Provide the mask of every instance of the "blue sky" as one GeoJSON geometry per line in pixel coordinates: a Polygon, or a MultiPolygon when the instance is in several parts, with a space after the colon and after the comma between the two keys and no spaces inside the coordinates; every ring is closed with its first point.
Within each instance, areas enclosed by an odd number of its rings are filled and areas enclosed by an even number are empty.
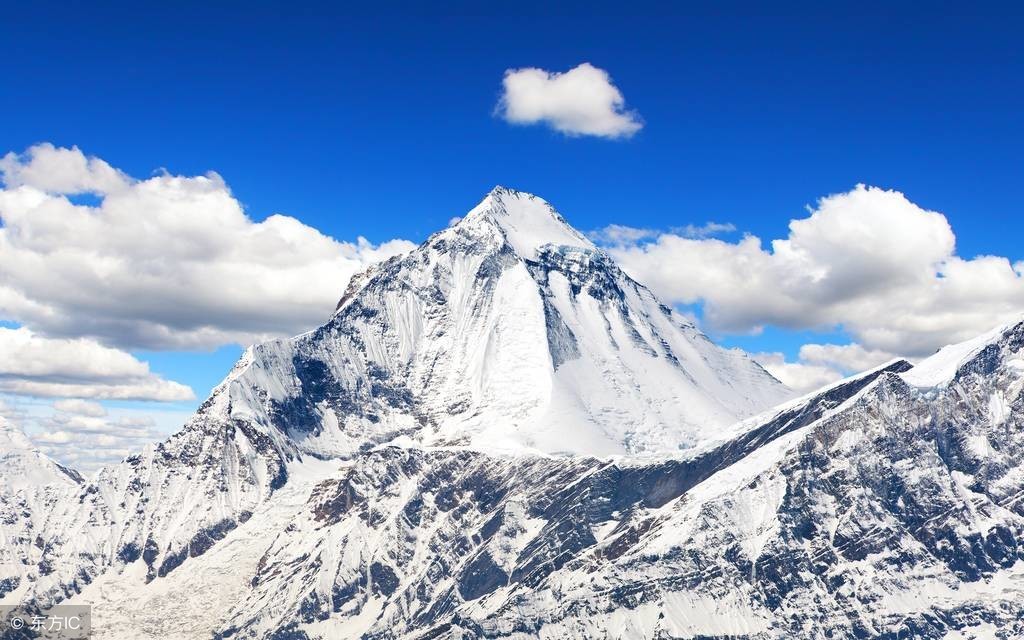
{"type": "MultiPolygon", "coordinates": [[[[545,14],[540,4],[448,4],[445,16],[424,5],[394,6],[377,15],[332,4],[174,3],[170,5],[27,3],[7,5],[0,33],[5,49],[0,108],[4,129],[2,154],[43,142],[81,149],[140,179],[161,168],[187,177],[217,171],[254,221],[281,211],[338,240],[404,238],[418,242],[476,203],[496,183],[531,191],[551,201],[581,230],[616,224],[663,230],[715,220],[737,228],[722,238],[735,243],[747,232],[767,241],[788,236],[787,225],[826,195],[850,191],[858,183],[899,191],[920,208],[942,212],[955,232],[958,256],[992,254],[1020,261],[1024,218],[1018,190],[1024,171],[1024,59],[1020,45],[1022,11],[1008,4],[923,8],[860,3],[792,4],[771,9],[737,2],[701,7],[579,3],[545,14]],[[543,126],[512,126],[494,114],[504,71],[529,66],[563,73],[585,61],[605,70],[645,126],[629,139],[568,137],[543,126]]],[[[196,405],[228,369],[240,350],[228,344],[199,354],[186,349],[132,349],[157,372],[195,388],[197,401],[176,404],[184,410],[196,405]]],[[[753,352],[780,351],[794,359],[801,344],[812,342],[843,343],[852,339],[842,326],[770,328],[756,336],[718,330],[715,337],[753,352]]]]}
{"type": "Polygon", "coordinates": [[[540,193],[560,207],[581,229],[616,222],[661,227],[723,219],[763,237],[780,237],[788,221],[818,197],[864,183],[902,190],[920,205],[949,215],[964,253],[1014,251],[1012,233],[991,234],[989,223],[1012,224],[1023,159],[1021,17],[995,5],[970,13],[864,4],[797,5],[771,12],[740,4],[662,15],[639,6],[628,12],[592,5],[554,17],[519,3],[486,15],[438,17],[423,7],[374,16],[351,15],[335,3],[322,7],[180,4],[157,8],[103,3],[77,6],[22,3],[8,7],[3,36],[6,62],[0,112],[7,123],[3,146],[16,151],[40,141],[79,147],[141,177],[162,166],[181,174],[219,171],[255,218],[282,210],[336,237],[423,238],[499,182],[540,193]],[[564,137],[544,128],[510,127],[492,116],[504,69],[530,66],[564,71],[585,60],[607,70],[646,124],[640,134],[625,142],[564,137]]]}

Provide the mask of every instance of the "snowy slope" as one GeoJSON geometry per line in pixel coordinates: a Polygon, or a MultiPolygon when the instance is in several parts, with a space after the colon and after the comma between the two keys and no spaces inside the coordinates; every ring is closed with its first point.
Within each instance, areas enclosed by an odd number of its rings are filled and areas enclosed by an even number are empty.
{"type": "Polygon", "coordinates": [[[24,433],[5,418],[0,415],[0,486],[9,491],[27,488],[33,489],[48,485],[75,485],[83,481],[79,473],[55,462],[39,452],[24,433]]]}
{"type": "Polygon", "coordinates": [[[998,362],[998,356],[1009,352],[1009,362],[1013,367],[1022,361],[1012,355],[1022,347],[1020,340],[1012,338],[1017,328],[1024,320],[1023,316],[1017,320],[1003,324],[975,338],[942,348],[934,355],[920,362],[910,371],[904,373],[902,377],[907,383],[919,388],[944,387],[954,381],[968,363],[985,364],[995,367],[998,362]]]}
{"type": "MultiPolygon", "coordinates": [[[[275,633],[307,633],[311,638],[412,637],[448,628],[458,620],[470,638],[494,629],[488,619],[554,577],[568,563],[593,556],[607,539],[635,542],[646,514],[678,500],[723,469],[731,468],[764,445],[816,422],[885,373],[880,370],[842,383],[753,421],[738,437],[683,458],[669,458],[656,462],[639,459],[554,458],[542,456],[496,456],[465,450],[427,450],[383,447],[359,456],[339,474],[317,486],[306,508],[268,548],[253,579],[253,590],[231,612],[232,623],[221,630],[227,637],[260,638],[275,633]]],[[[539,624],[530,617],[543,611],[515,607],[513,626],[539,624]]],[[[566,629],[560,629],[550,637],[594,637],[566,629]]],[[[561,608],[561,597],[549,595],[549,607],[561,608]]],[[[887,371],[899,371],[910,365],[898,363],[887,371]]],[[[620,637],[652,637],[634,632],[620,637]]],[[[580,597],[595,600],[594,592],[580,597]]]]}
{"type": "MultiPolygon", "coordinates": [[[[276,449],[268,438],[247,425],[219,420],[206,406],[177,435],[114,466],[101,469],[92,479],[47,484],[42,487],[46,501],[37,510],[11,509],[0,525],[12,563],[0,565],[0,584],[18,585],[0,596],[0,603],[21,602],[53,603],[77,592],[104,572],[140,562],[147,581],[165,577],[190,558],[206,552],[229,531],[248,520],[253,510],[286,482],[289,453],[276,449]],[[21,531],[17,536],[9,533],[11,527],[21,531]]],[[[7,485],[0,485],[0,504],[23,504],[27,489],[11,491],[7,485]]],[[[38,453],[39,465],[58,466],[38,453]]]]}
{"type": "Polygon", "coordinates": [[[4,418],[0,416],[0,598],[17,598],[17,594],[28,589],[33,574],[25,569],[26,562],[38,562],[42,554],[35,540],[40,533],[45,531],[46,514],[63,500],[68,493],[75,490],[83,481],[78,473],[51,460],[35,448],[23,432],[4,418]]]}
{"type": "Polygon", "coordinates": [[[948,353],[919,365],[918,376],[941,367],[950,376],[923,390],[909,384],[916,371],[902,361],[829,387],[741,424],[726,439],[665,460],[494,456],[465,450],[428,450],[385,447],[363,454],[313,491],[306,509],[265,552],[246,598],[236,604],[222,633],[229,637],[368,638],[925,638],[968,637],[987,630],[1006,640],[1024,635],[1024,429],[1024,327],[1023,323],[996,331],[948,368],[948,353]]]}

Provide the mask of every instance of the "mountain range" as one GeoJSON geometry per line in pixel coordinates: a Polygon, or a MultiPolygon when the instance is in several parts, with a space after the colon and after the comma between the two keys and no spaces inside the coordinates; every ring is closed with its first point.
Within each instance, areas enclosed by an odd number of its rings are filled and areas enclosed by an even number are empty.
{"type": "Polygon", "coordinates": [[[1024,395],[1024,319],[914,363],[897,360],[803,396],[796,395],[742,352],[717,347],[691,321],[663,304],[538,196],[498,187],[462,218],[421,245],[353,277],[327,323],[298,337],[251,346],[179,433],[87,478],[39,453],[21,431],[0,419],[0,603],[42,608],[58,602],[92,604],[95,638],[427,639],[432,638],[1014,638],[1024,636],[1024,395]]]}

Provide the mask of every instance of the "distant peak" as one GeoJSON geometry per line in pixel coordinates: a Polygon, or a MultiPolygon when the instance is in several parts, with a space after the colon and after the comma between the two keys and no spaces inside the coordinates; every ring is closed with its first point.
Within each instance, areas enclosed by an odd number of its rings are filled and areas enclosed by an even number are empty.
{"type": "Polygon", "coordinates": [[[38,487],[55,482],[66,482],[81,483],[83,478],[79,473],[56,462],[39,451],[20,427],[0,416],[0,487],[13,490],[25,487],[38,487]]]}
{"type": "Polygon", "coordinates": [[[496,223],[513,249],[523,257],[532,260],[537,259],[539,248],[550,245],[594,249],[593,243],[583,234],[574,228],[544,199],[530,193],[498,185],[493,188],[478,205],[463,218],[468,223],[479,218],[489,218],[496,223]]]}
{"type": "Polygon", "coordinates": [[[553,213],[554,209],[543,199],[531,193],[500,185],[498,185],[491,189],[480,203],[473,211],[480,209],[486,210],[490,208],[482,205],[488,205],[507,208],[508,204],[518,200],[535,200],[541,202],[550,208],[553,213]]]}
{"type": "Polygon", "coordinates": [[[22,430],[4,418],[0,416],[0,452],[18,450],[33,451],[34,447],[31,442],[22,430]]]}

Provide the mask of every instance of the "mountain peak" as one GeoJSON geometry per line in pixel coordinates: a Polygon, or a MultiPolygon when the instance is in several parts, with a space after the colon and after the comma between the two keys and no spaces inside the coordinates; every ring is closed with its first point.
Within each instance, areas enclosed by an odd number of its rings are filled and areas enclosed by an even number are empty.
{"type": "Polygon", "coordinates": [[[79,483],[83,480],[78,473],[55,462],[40,452],[21,429],[0,416],[0,486],[15,490],[25,487],[35,488],[58,482],[63,483],[79,483]]]}
{"type": "Polygon", "coordinates": [[[525,259],[533,260],[537,258],[539,249],[548,245],[573,247],[592,250],[596,248],[586,236],[574,228],[546,201],[538,196],[499,185],[493,188],[463,219],[459,224],[471,225],[485,219],[493,221],[500,229],[510,246],[525,259]]]}
{"type": "Polygon", "coordinates": [[[965,373],[975,370],[995,368],[1003,358],[1012,358],[1021,363],[1017,356],[1024,351],[1024,314],[970,340],[944,347],[933,355],[921,361],[910,370],[902,375],[905,381],[915,387],[924,388],[945,386],[965,373]]]}
{"type": "Polygon", "coordinates": [[[531,196],[533,195],[519,190],[501,185],[495,185],[488,194],[488,196],[499,196],[507,194],[510,195],[519,195],[521,194],[531,196]]]}
{"type": "Polygon", "coordinates": [[[30,441],[24,433],[0,415],[0,451],[12,451],[16,450],[27,451],[33,450],[34,448],[30,441]]]}
{"type": "Polygon", "coordinates": [[[557,454],[604,455],[663,453],[690,447],[741,417],[748,417],[791,396],[789,390],[742,354],[720,348],[619,269],[612,259],[572,226],[545,200],[529,193],[498,186],[457,223],[430,237],[422,246],[354,278],[329,324],[294,339],[256,347],[234,373],[221,405],[228,420],[243,418],[279,427],[270,433],[285,451],[294,448],[323,457],[342,455],[401,436],[429,446],[467,446],[492,451],[531,451],[557,454]]]}

